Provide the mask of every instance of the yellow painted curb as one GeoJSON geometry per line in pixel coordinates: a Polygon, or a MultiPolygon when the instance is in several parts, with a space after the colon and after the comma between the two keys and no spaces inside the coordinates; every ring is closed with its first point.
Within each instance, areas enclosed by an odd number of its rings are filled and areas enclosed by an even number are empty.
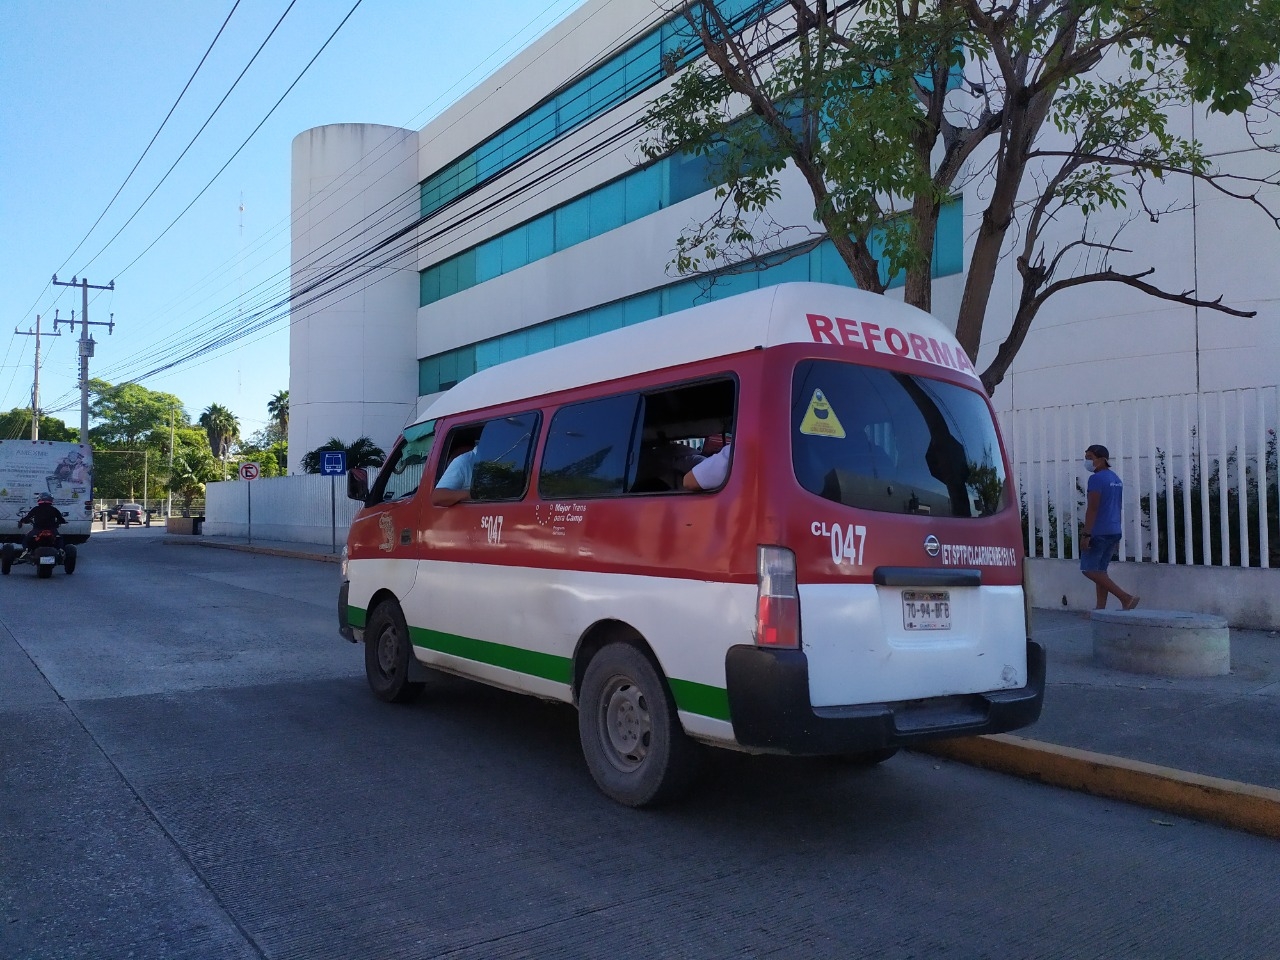
{"type": "Polygon", "coordinates": [[[1280,839],[1280,790],[1195,774],[1147,763],[1066,747],[1009,735],[994,735],[927,742],[913,748],[918,751],[1053,785],[1152,807],[1166,812],[1212,822],[1260,835],[1280,839]]]}

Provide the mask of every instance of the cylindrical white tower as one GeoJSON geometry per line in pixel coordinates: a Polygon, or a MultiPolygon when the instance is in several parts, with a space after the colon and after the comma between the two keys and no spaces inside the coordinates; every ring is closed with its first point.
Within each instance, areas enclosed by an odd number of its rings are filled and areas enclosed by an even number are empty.
{"type": "Polygon", "coordinates": [[[419,294],[412,230],[404,237],[389,239],[413,222],[419,210],[416,131],[374,124],[331,124],[303,131],[292,142],[292,270],[291,275],[289,473],[299,473],[303,456],[333,436],[349,443],[365,435],[387,451],[414,408],[417,396],[416,318],[419,294]]]}

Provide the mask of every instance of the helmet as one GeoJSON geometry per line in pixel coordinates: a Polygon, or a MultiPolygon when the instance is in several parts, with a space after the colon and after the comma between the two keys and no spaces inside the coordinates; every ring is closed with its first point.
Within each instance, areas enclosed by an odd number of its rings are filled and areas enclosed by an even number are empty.
{"type": "Polygon", "coordinates": [[[37,496],[37,503],[43,504],[44,503],[53,504],[53,497],[48,493],[42,493],[37,496]]]}

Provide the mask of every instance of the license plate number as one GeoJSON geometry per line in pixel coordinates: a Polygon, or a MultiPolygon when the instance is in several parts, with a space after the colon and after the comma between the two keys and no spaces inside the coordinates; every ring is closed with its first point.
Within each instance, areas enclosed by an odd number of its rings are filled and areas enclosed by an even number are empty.
{"type": "Polygon", "coordinates": [[[51,556],[43,556],[38,559],[38,563],[41,565],[55,565],[56,561],[56,558],[51,556]]]}
{"type": "Polygon", "coordinates": [[[951,617],[949,591],[904,591],[902,595],[904,629],[911,631],[951,630],[951,617]]]}

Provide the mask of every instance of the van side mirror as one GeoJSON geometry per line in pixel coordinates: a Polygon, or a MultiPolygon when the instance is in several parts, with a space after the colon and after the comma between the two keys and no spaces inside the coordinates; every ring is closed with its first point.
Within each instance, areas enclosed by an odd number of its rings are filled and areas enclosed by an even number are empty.
{"type": "Polygon", "coordinates": [[[347,474],[347,498],[363,502],[367,500],[369,491],[367,469],[357,467],[349,470],[347,474]]]}

